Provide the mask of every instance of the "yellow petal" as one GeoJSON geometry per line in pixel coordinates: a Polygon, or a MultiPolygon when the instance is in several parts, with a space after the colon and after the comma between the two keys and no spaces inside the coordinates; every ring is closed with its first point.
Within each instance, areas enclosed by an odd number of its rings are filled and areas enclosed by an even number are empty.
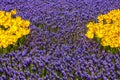
{"type": "Polygon", "coordinates": [[[90,37],[90,39],[94,37],[94,34],[92,32],[88,31],[87,34],[85,34],[89,39],[90,37]]]}

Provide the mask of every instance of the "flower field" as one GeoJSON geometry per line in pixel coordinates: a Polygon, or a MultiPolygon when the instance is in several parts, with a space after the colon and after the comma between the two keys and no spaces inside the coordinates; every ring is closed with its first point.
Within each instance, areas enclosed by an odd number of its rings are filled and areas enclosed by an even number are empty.
{"type": "Polygon", "coordinates": [[[120,0],[0,0],[0,80],[120,80],[120,0]]]}

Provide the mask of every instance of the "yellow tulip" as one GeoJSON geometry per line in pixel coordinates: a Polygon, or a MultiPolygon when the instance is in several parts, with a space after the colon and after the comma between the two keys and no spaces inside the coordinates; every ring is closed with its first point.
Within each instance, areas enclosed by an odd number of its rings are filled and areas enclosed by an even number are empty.
{"type": "Polygon", "coordinates": [[[97,37],[101,39],[101,45],[106,46],[110,45],[108,46],[113,47],[120,47],[120,36],[119,38],[120,34],[120,16],[119,18],[120,14],[120,9],[115,9],[117,10],[113,10],[109,12],[106,14],[102,14],[97,17],[98,21],[98,23],[93,22],[89,22],[87,25],[88,31],[86,34],[86,35],[88,38],[92,38],[96,36],[97,37]]]}
{"type": "Polygon", "coordinates": [[[16,16],[16,18],[14,18],[10,15],[16,15],[17,12],[16,9],[12,10],[11,12],[0,11],[0,16],[1,14],[0,19],[0,25],[1,25],[5,28],[7,28],[7,30],[5,30],[1,28],[0,29],[0,49],[1,47],[6,48],[8,45],[13,44],[16,42],[17,42],[18,38],[20,38],[25,35],[29,34],[30,30],[28,27],[29,27],[30,23],[28,20],[21,20],[23,19],[19,16],[16,16]]]}
{"type": "Polygon", "coordinates": [[[11,9],[11,14],[13,14],[13,15],[17,14],[17,13],[16,9],[12,10],[11,9]]]}
{"type": "Polygon", "coordinates": [[[93,32],[88,31],[86,35],[88,38],[92,39],[94,36],[93,32]]]}

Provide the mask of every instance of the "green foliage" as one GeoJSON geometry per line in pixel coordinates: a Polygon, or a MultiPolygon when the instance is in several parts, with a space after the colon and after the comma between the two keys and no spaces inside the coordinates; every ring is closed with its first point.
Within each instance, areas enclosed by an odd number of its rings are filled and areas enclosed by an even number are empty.
{"type": "Polygon", "coordinates": [[[9,53],[9,52],[17,50],[19,47],[19,46],[23,45],[26,41],[26,36],[22,36],[24,37],[19,38],[15,44],[12,44],[7,47],[8,48],[2,48],[4,47],[0,48],[0,54],[2,54],[9,53]]]}
{"type": "Polygon", "coordinates": [[[58,78],[62,78],[62,74],[61,71],[55,70],[56,74],[60,77],[58,78]]]}
{"type": "Polygon", "coordinates": [[[10,27],[6,28],[4,26],[0,25],[0,28],[3,30],[8,30],[9,28],[10,27]]]}
{"type": "Polygon", "coordinates": [[[39,28],[44,29],[45,28],[44,24],[40,24],[36,23],[35,26],[39,28]]]}
{"type": "MultiPolygon", "coordinates": [[[[114,54],[117,54],[118,53],[120,49],[118,48],[112,48],[109,46],[102,46],[101,44],[101,49],[105,50],[106,52],[110,52],[114,54]]],[[[99,43],[101,43],[101,39],[96,37],[94,37],[94,40],[99,43]]]]}
{"type": "Polygon", "coordinates": [[[107,52],[112,52],[110,53],[117,54],[119,52],[119,48],[112,48],[109,46],[101,46],[101,48],[107,52]]]}
{"type": "Polygon", "coordinates": [[[44,78],[47,74],[47,72],[46,68],[42,68],[41,72],[40,77],[44,78]]]}

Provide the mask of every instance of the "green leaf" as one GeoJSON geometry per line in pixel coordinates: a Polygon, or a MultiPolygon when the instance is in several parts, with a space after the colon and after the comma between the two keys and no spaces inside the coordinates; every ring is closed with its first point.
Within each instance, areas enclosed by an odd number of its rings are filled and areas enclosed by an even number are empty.
{"type": "Polygon", "coordinates": [[[40,76],[43,78],[44,77],[47,75],[47,70],[44,68],[42,68],[40,76]]]}

